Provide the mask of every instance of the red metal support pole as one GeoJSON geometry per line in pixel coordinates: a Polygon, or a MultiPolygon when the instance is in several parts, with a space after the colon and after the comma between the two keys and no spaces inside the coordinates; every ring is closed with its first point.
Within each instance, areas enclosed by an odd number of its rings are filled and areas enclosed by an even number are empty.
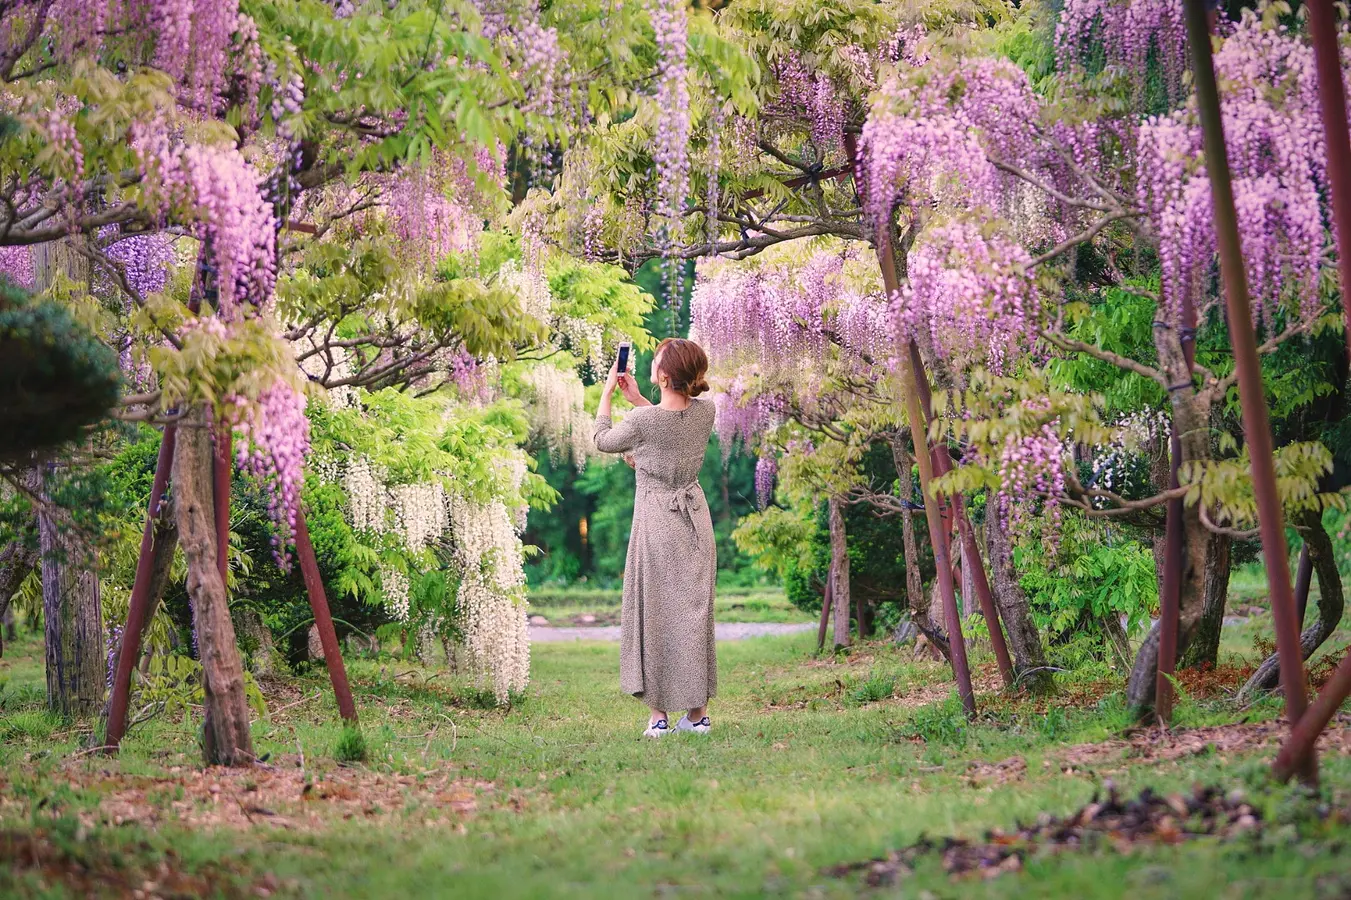
{"type": "MultiPolygon", "coordinates": [[[[1212,188],[1212,202],[1231,341],[1238,380],[1244,430],[1248,445],[1261,540],[1277,640],[1287,715],[1293,727],[1298,724],[1306,708],[1304,669],[1294,606],[1282,511],[1276,488],[1272,436],[1264,393],[1235,208],[1219,95],[1213,64],[1208,15],[1204,0],[1183,0],[1206,165],[1212,188]]],[[[1316,758],[1311,751],[1305,759],[1296,761],[1296,769],[1305,781],[1317,780],[1316,758]]]]}
{"type": "Polygon", "coordinates": [[[1315,56],[1318,90],[1325,141],[1330,197],[1334,220],[1342,298],[1347,327],[1346,338],[1351,349],[1351,305],[1345,293],[1351,288],[1351,168],[1351,141],[1346,110],[1346,96],[1333,0],[1309,0],[1305,5],[1308,13],[1308,26],[1315,56]]]}
{"type": "Polygon", "coordinates": [[[1283,782],[1287,781],[1294,775],[1309,771],[1311,767],[1316,767],[1316,742],[1340,707],[1351,694],[1351,653],[1341,661],[1330,679],[1298,722],[1292,728],[1273,765],[1273,776],[1283,782]]]}
{"type": "Polygon", "coordinates": [[[318,628],[328,670],[341,716],[345,722],[357,724],[357,715],[317,562],[308,531],[304,511],[298,511],[295,528],[295,545],[315,622],[318,628]]]}
{"type": "MultiPolygon", "coordinates": [[[[927,378],[920,365],[916,365],[917,353],[902,354],[900,362],[901,392],[905,403],[920,474],[920,483],[928,529],[933,552],[946,628],[949,633],[951,661],[961,700],[968,716],[975,716],[976,709],[960,614],[957,607],[947,531],[932,485],[935,476],[934,453],[926,452],[928,418],[923,407],[920,381],[927,378]]],[[[890,297],[899,291],[895,266],[893,237],[889,228],[877,238],[877,252],[885,290],[890,297]]],[[[999,627],[995,624],[992,633],[999,627]]]]}
{"type": "Polygon", "coordinates": [[[128,617],[123,629],[121,649],[113,681],[104,746],[110,751],[118,748],[126,730],[132,672],[138,661],[142,636],[146,623],[149,601],[155,523],[158,518],[169,480],[176,441],[176,426],[171,423],[165,426],[158,455],[129,606],[128,617]]]}
{"type": "MultiPolygon", "coordinates": [[[[991,637],[991,641],[1005,687],[1012,687],[1016,682],[1016,676],[1003,631],[1001,622],[993,597],[984,563],[961,496],[952,497],[949,514],[956,520],[959,535],[972,567],[973,580],[977,597],[991,637]]],[[[933,423],[932,392],[919,347],[911,340],[907,351],[920,382],[918,388],[926,423],[933,423]]],[[[932,448],[936,475],[941,476],[952,470],[951,456],[946,444],[939,442],[932,448]]]]}

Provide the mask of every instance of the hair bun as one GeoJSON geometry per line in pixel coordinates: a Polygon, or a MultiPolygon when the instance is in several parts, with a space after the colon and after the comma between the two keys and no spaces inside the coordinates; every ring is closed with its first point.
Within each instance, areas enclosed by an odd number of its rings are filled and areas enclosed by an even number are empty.
{"type": "Polygon", "coordinates": [[[688,387],[687,395],[692,398],[700,395],[706,392],[710,389],[708,384],[704,377],[700,376],[688,387]]]}

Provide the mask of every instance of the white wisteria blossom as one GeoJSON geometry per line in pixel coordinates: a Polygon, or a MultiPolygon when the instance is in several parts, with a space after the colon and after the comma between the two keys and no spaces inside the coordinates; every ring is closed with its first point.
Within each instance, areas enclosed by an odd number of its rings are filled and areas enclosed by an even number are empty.
{"type": "Polygon", "coordinates": [[[418,552],[436,544],[447,531],[449,524],[446,492],[441,483],[438,481],[399,485],[391,489],[396,517],[402,539],[408,550],[418,552]]]}
{"type": "Polygon", "coordinates": [[[354,529],[380,534],[387,529],[387,512],[389,504],[388,489],[385,482],[385,472],[363,455],[347,462],[342,477],[342,486],[347,496],[349,520],[354,529]]]}
{"type": "Polygon", "coordinates": [[[554,460],[571,459],[579,469],[585,466],[587,459],[594,455],[592,442],[590,438],[592,422],[585,409],[585,388],[574,370],[542,366],[527,371],[523,380],[533,393],[532,424],[535,433],[544,439],[554,460]]]}
{"type": "Polygon", "coordinates": [[[528,684],[530,652],[526,610],[522,544],[510,511],[500,499],[486,503],[451,495],[449,502],[452,532],[455,544],[455,562],[461,574],[456,603],[460,630],[470,666],[490,681],[495,695],[500,703],[507,702],[511,692],[521,690],[528,684]]]}

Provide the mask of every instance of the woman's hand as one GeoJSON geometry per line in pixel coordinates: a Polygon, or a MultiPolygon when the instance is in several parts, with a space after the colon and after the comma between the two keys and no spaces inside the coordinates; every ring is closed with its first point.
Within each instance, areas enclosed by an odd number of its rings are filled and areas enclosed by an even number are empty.
{"type": "Polygon", "coordinates": [[[634,455],[631,453],[626,453],[622,455],[623,461],[632,469],[636,470],[636,463],[634,455]]]}
{"type": "Polygon", "coordinates": [[[635,407],[640,406],[651,405],[640,392],[635,379],[629,374],[618,375],[618,388],[628,402],[635,407]]]}
{"type": "Polygon", "coordinates": [[[617,386],[620,377],[617,370],[618,360],[616,359],[609,371],[608,376],[603,391],[603,397],[607,399],[612,396],[617,386]]]}

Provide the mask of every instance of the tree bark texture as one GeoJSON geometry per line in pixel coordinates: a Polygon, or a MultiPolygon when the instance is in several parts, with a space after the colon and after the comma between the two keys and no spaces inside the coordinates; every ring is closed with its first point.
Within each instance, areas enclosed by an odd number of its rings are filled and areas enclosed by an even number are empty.
{"type": "Polygon", "coordinates": [[[959,554],[961,569],[960,585],[963,615],[968,617],[981,610],[975,596],[975,585],[969,551],[965,544],[959,540],[958,544],[960,548],[959,554]]]}
{"type": "MultiPolygon", "coordinates": [[[[1307,661],[1337,628],[1344,613],[1344,598],[1343,587],[1331,539],[1322,523],[1321,514],[1314,512],[1305,512],[1294,518],[1303,535],[1319,585],[1318,618],[1300,634],[1301,657],[1307,661]]],[[[1274,690],[1280,685],[1280,668],[1278,655],[1273,654],[1262,663],[1241,690],[1239,698],[1246,698],[1255,693],[1274,690]]]]}
{"type": "MultiPolygon", "coordinates": [[[[1160,366],[1173,384],[1184,386],[1171,392],[1172,428],[1177,430],[1180,443],[1182,465],[1211,458],[1210,421],[1213,399],[1208,391],[1197,391],[1190,387],[1193,379],[1175,329],[1161,327],[1153,330],[1160,366]]],[[[1179,597],[1178,648],[1179,658],[1184,654],[1195,636],[1205,610],[1205,577],[1212,536],[1200,521],[1199,508],[1185,505],[1182,519],[1184,546],[1179,597]]],[[[1127,704],[1142,720],[1153,715],[1159,655],[1160,628],[1157,622],[1139,648],[1127,684],[1127,704]]]]}
{"type": "MultiPolygon", "coordinates": [[[[1006,632],[1008,644],[1013,657],[1019,683],[1031,692],[1039,694],[1049,692],[1053,687],[1052,675],[1048,668],[1040,634],[1032,618],[1029,601],[1019,582],[1013,561],[1011,541],[995,510],[988,510],[986,517],[986,538],[992,593],[1006,632]]],[[[997,627],[997,623],[991,623],[991,627],[997,627]]]]}
{"type": "MultiPolygon", "coordinates": [[[[62,528],[48,513],[38,513],[46,652],[48,708],[65,718],[82,718],[96,714],[101,707],[106,681],[106,650],[103,632],[98,579],[92,568],[92,551],[75,535],[62,528]]],[[[89,261],[64,240],[33,245],[34,284],[38,294],[51,288],[59,275],[77,282],[89,282],[89,261]]]]}
{"type": "Polygon", "coordinates": [[[0,656],[3,656],[4,640],[13,639],[13,615],[11,607],[12,598],[38,563],[38,550],[28,539],[20,538],[10,542],[0,550],[0,656]]]}
{"type": "Polygon", "coordinates": [[[1226,535],[1209,534],[1203,582],[1203,611],[1195,632],[1185,651],[1181,655],[1181,668],[1199,668],[1206,665],[1214,666],[1218,661],[1221,632],[1226,607],[1231,568],[1232,538],[1226,535]]]}
{"type": "Polygon", "coordinates": [[[106,683],[106,652],[98,577],[92,569],[92,550],[72,532],[64,529],[47,513],[39,513],[39,522],[48,709],[65,719],[82,719],[97,714],[103,702],[106,683]]]}
{"type": "Polygon", "coordinates": [[[218,569],[213,497],[213,447],[203,410],[197,409],[179,425],[172,476],[176,514],[180,539],[187,563],[187,591],[191,601],[203,676],[207,726],[204,730],[204,760],[209,765],[248,766],[255,761],[251,739],[249,712],[245,696],[242,663],[229,610],[226,589],[218,569]]]}
{"type": "MultiPolygon", "coordinates": [[[[912,619],[918,629],[947,655],[947,642],[938,623],[931,615],[932,606],[930,597],[923,587],[923,578],[913,510],[906,508],[901,513],[907,599],[912,619]]],[[[908,434],[903,430],[896,433],[891,442],[893,459],[898,479],[899,497],[905,504],[915,503],[915,495],[911,456],[906,445],[908,434]]]]}
{"type": "Polygon", "coordinates": [[[832,593],[834,613],[834,644],[836,648],[850,646],[850,571],[847,553],[847,538],[842,503],[837,499],[831,498],[829,502],[829,523],[833,576],[832,593]]]}

